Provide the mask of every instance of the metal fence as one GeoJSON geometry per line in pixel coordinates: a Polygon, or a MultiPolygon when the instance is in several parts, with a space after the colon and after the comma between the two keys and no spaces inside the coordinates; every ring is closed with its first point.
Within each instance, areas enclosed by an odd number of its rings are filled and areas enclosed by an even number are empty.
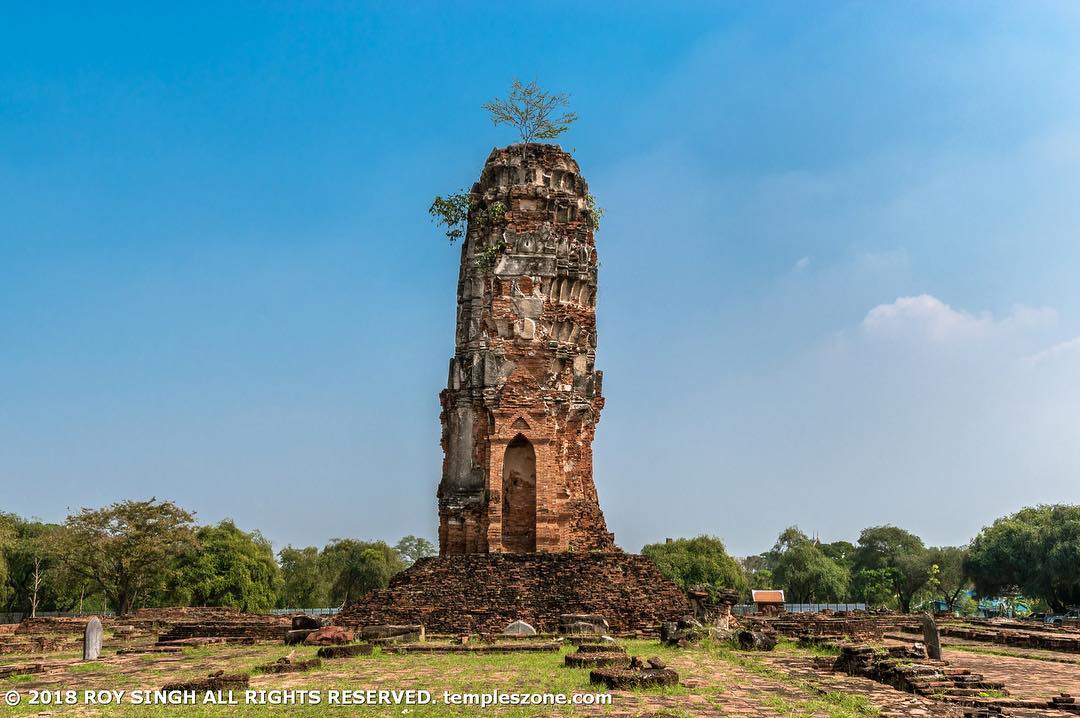
{"type": "Polygon", "coordinates": [[[271,610],[272,615],[286,615],[299,614],[322,615],[335,615],[342,609],[338,607],[326,607],[322,608],[276,608],[271,610]]]}
{"type": "MultiPolygon", "coordinates": [[[[53,617],[73,617],[96,616],[113,616],[114,612],[110,611],[104,612],[99,611],[69,612],[43,611],[38,611],[35,616],[40,618],[53,617]]],[[[29,616],[19,612],[8,612],[6,613],[0,613],[0,624],[9,623],[18,623],[29,616]]]]}
{"type": "MultiPolygon", "coordinates": [[[[789,613],[816,613],[825,610],[834,612],[847,611],[866,610],[866,603],[784,603],[784,610],[789,613]]],[[[733,613],[737,615],[747,615],[757,613],[757,608],[755,604],[741,604],[733,607],[733,613]]]]}

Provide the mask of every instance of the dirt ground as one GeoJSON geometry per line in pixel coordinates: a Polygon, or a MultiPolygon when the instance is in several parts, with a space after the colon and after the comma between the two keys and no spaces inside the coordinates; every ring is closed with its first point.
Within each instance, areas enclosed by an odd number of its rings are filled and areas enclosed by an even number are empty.
{"type": "MultiPolygon", "coordinates": [[[[564,668],[562,653],[491,655],[456,655],[386,654],[326,661],[318,669],[304,673],[274,675],[258,673],[257,667],[291,654],[294,659],[314,658],[315,648],[293,649],[278,645],[201,647],[174,654],[117,655],[108,650],[98,662],[84,663],[73,655],[4,656],[0,667],[44,663],[45,672],[0,679],[0,693],[19,692],[21,705],[0,709],[16,715],[130,715],[205,716],[261,715],[336,716],[548,715],[649,716],[792,716],[800,718],[856,718],[924,716],[962,718],[963,708],[901,692],[869,680],[830,673],[815,665],[815,654],[785,642],[773,653],[742,653],[714,644],[679,650],[663,648],[653,641],[634,641],[626,644],[631,654],[659,657],[680,673],[681,686],[657,691],[614,691],[611,706],[496,708],[437,706],[364,706],[358,707],[242,705],[234,706],[88,706],[80,693],[87,690],[153,690],[171,681],[201,678],[214,671],[251,672],[250,690],[425,689],[440,697],[443,691],[482,692],[497,689],[508,692],[588,693],[605,690],[589,684],[587,669],[564,668]],[[33,690],[50,692],[74,690],[80,694],[75,705],[28,705],[33,690]]],[[[1045,699],[1063,692],[1080,694],[1080,668],[1065,654],[1060,663],[1040,657],[1001,656],[950,649],[945,658],[952,664],[1004,682],[1013,697],[1045,699]]],[[[1027,718],[1071,715],[1053,710],[1007,709],[1004,715],[1027,718]]]]}

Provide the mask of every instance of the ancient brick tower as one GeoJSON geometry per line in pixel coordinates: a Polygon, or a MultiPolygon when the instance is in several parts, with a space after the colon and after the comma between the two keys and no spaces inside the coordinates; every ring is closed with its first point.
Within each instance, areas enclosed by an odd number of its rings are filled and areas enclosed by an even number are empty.
{"type": "Polygon", "coordinates": [[[587,185],[574,159],[557,146],[529,144],[524,155],[522,145],[493,150],[470,194],[472,206],[463,243],[458,292],[455,353],[450,362],[448,386],[440,395],[444,470],[438,492],[440,554],[617,551],[600,509],[592,474],[592,441],[603,403],[600,372],[595,370],[597,261],[587,185]]]}

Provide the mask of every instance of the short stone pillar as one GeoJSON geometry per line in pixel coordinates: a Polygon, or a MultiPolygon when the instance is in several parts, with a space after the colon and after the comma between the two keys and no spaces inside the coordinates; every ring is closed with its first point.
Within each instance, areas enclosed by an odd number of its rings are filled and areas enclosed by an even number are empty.
{"type": "Polygon", "coordinates": [[[923,613],[921,619],[922,629],[928,657],[933,660],[942,660],[942,653],[939,631],[933,618],[929,613],[923,613]]]}
{"type": "Polygon", "coordinates": [[[100,619],[96,617],[92,617],[85,627],[83,651],[83,661],[89,661],[98,660],[101,651],[103,628],[100,619]]]}

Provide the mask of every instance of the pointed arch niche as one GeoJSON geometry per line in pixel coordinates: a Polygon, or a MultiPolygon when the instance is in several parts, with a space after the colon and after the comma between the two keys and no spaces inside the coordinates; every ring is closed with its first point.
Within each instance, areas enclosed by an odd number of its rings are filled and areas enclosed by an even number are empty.
{"type": "Polygon", "coordinates": [[[502,513],[502,542],[506,551],[514,553],[531,552],[536,551],[536,452],[531,442],[519,432],[506,446],[503,462],[502,493],[503,500],[502,513]]]}

